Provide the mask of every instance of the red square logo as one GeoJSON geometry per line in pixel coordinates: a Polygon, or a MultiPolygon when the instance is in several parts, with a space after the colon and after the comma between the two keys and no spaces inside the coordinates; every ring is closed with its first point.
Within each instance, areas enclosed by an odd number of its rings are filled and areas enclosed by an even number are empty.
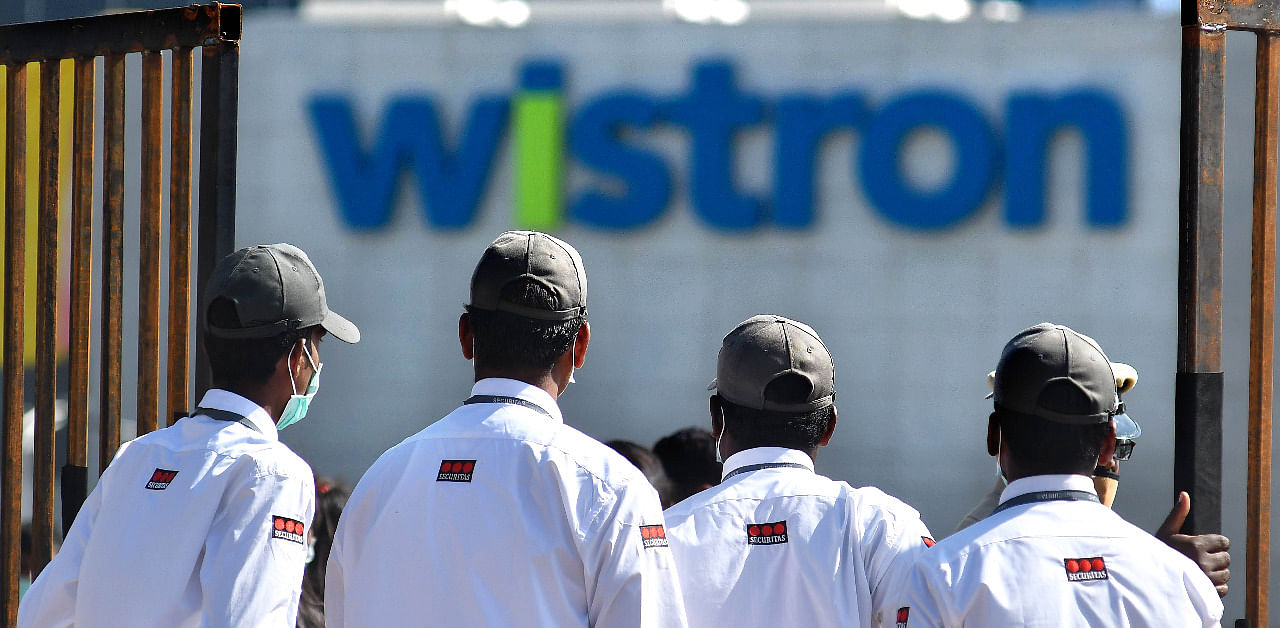
{"type": "Polygon", "coordinates": [[[476,464],[476,460],[442,460],[437,477],[437,482],[471,482],[476,464]]]}
{"type": "Polygon", "coordinates": [[[146,483],[145,488],[151,490],[166,490],[170,484],[178,473],[176,470],[169,470],[160,468],[156,468],[148,482],[146,483]]]}
{"type": "Polygon", "coordinates": [[[1109,579],[1105,561],[1101,556],[1082,558],[1064,558],[1064,567],[1068,582],[1081,582],[1103,580],[1109,579]]]}
{"type": "Polygon", "coordinates": [[[664,526],[660,525],[648,525],[640,526],[639,530],[642,538],[643,547],[647,548],[664,547],[669,547],[664,526]]]}
{"type": "Polygon", "coordinates": [[[302,544],[306,542],[305,532],[303,523],[294,519],[276,515],[272,516],[271,539],[280,539],[302,544]]]}

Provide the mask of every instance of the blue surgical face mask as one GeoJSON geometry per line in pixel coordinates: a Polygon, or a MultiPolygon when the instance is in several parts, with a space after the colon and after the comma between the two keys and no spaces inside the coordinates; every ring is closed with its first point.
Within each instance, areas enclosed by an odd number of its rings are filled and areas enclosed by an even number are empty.
{"type": "Polygon", "coordinates": [[[323,364],[315,364],[304,342],[302,346],[305,357],[314,370],[304,394],[298,394],[291,376],[291,385],[293,389],[293,393],[286,404],[276,425],[279,430],[302,420],[307,414],[311,400],[317,392],[320,384],[320,374],[323,364]]]}

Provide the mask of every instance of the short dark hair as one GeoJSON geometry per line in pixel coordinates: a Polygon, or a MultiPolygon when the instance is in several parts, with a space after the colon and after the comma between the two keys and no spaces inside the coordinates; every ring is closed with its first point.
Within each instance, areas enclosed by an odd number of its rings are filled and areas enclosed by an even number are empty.
{"type": "MultiPolygon", "coordinates": [[[[262,385],[270,379],[279,360],[292,348],[299,338],[310,338],[320,326],[312,326],[265,338],[226,338],[217,336],[206,330],[203,335],[204,346],[208,357],[213,384],[219,387],[238,387],[262,385]]],[[[233,329],[242,327],[234,303],[220,296],[211,303],[206,313],[208,324],[225,329],[233,329]]]]}
{"type": "MultiPolygon", "coordinates": [[[[585,322],[585,316],[580,316],[564,321],[541,321],[505,312],[468,308],[475,341],[474,353],[477,364],[515,370],[548,371],[560,357],[569,351],[579,329],[585,322]]],[[[501,297],[504,302],[550,310],[563,309],[556,295],[543,285],[531,280],[509,282],[502,290],[501,297]]]]}
{"type": "Polygon", "coordinates": [[[1000,427],[1002,442],[1022,475],[1069,474],[1090,474],[1096,466],[1101,448],[1109,433],[1109,423],[1076,425],[1052,421],[1033,415],[1018,413],[997,406],[993,414],[1000,427]]]}
{"type": "Polygon", "coordinates": [[[661,462],[649,449],[635,442],[619,439],[615,439],[603,443],[623,456],[643,473],[651,485],[658,491],[664,509],[675,502],[670,501],[671,496],[670,485],[661,462]]]}
{"type": "MultiPolygon", "coordinates": [[[[834,404],[805,413],[791,413],[761,410],[739,406],[719,396],[724,418],[724,427],[740,447],[747,448],[772,446],[803,450],[810,450],[817,447],[833,415],[834,404]]],[[[766,386],[764,398],[779,403],[804,403],[812,391],[812,383],[801,374],[789,373],[776,378],[766,386]]]]}
{"type": "Polygon", "coordinates": [[[653,447],[653,453],[661,461],[673,492],[673,503],[677,503],[701,490],[707,485],[714,486],[720,483],[723,465],[715,460],[715,438],[708,429],[697,427],[686,427],[658,440],[653,447]]]}

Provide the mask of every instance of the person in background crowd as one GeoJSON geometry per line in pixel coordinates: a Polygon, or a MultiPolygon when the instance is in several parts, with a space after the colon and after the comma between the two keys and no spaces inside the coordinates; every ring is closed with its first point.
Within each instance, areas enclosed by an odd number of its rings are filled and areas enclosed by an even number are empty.
{"type": "Polygon", "coordinates": [[[913,557],[933,542],[917,511],[875,488],[856,488],[814,473],[817,451],[831,440],[836,424],[834,364],[826,347],[812,327],[780,316],[762,315],[745,320],[722,339],[709,406],[718,453],[725,455],[723,483],[698,493],[667,510],[668,536],[676,560],[691,626],[880,626],[896,610],[913,557]]]}
{"type": "Polygon", "coordinates": [[[1100,503],[1092,476],[1096,466],[1110,464],[1116,450],[1116,415],[1119,411],[1116,378],[1109,361],[1095,341],[1064,326],[1043,323],[1021,331],[1004,346],[993,382],[993,411],[988,420],[987,452],[996,457],[1008,483],[993,514],[917,555],[908,590],[908,605],[898,611],[898,625],[934,627],[1032,625],[1161,627],[1218,626],[1224,608],[1209,578],[1191,561],[1100,503]]]}
{"type": "Polygon", "coordinates": [[[672,495],[670,482],[666,476],[662,465],[653,452],[641,445],[630,441],[616,439],[604,442],[607,446],[620,454],[642,471],[652,486],[658,491],[663,507],[666,508],[674,503],[671,499],[672,495]]]}
{"type": "Polygon", "coordinates": [[[671,486],[671,496],[672,504],[680,502],[690,496],[720,483],[722,464],[716,460],[715,440],[710,431],[700,427],[686,427],[658,440],[653,447],[653,452],[661,461],[668,480],[671,486]]]}
{"type": "Polygon", "coordinates": [[[32,532],[29,524],[24,524],[21,529],[19,572],[19,601],[24,597],[31,584],[34,572],[33,540],[32,536],[32,532]]]}
{"type": "Polygon", "coordinates": [[[349,497],[350,490],[333,480],[317,476],[315,483],[316,491],[315,515],[309,532],[307,563],[304,572],[297,627],[302,628],[324,628],[324,587],[327,564],[339,519],[349,497]]]}
{"type": "MultiPolygon", "coordinates": [[[[1220,597],[1226,597],[1230,576],[1230,543],[1227,537],[1217,534],[1187,535],[1178,533],[1190,509],[1189,496],[1184,492],[1179,495],[1174,507],[1155,534],[1156,537],[1194,561],[1212,581],[1220,597]]],[[[1100,502],[1107,507],[1112,507],[1118,488],[1120,462],[1129,460],[1135,450],[1136,442],[1142,431],[1137,422],[1128,415],[1123,396],[1135,387],[1139,376],[1135,368],[1124,363],[1112,362],[1110,365],[1115,376],[1118,407],[1113,419],[1116,424],[1116,453],[1107,464],[1100,464],[1093,470],[1093,480],[1100,502]]],[[[1007,482],[998,472],[995,486],[956,527],[957,532],[989,516],[995,509],[1007,482]]],[[[995,372],[991,371],[987,377],[989,386],[994,386],[995,372]]]]}
{"type": "Polygon", "coordinates": [[[203,336],[214,385],[203,397],[193,415],[122,445],[78,514],[59,553],[34,582],[19,608],[18,625],[31,628],[57,626],[291,626],[295,625],[306,552],[306,531],[313,515],[314,493],[311,467],[279,440],[277,430],[303,419],[318,388],[322,365],[318,342],[326,333],[351,344],[361,339],[357,326],[329,310],[321,277],[303,251],[286,243],[242,248],[218,262],[205,290],[203,336]]]}
{"type": "Polygon", "coordinates": [[[474,387],[460,407],[384,453],[357,484],[341,519],[329,563],[326,587],[326,620],[329,628],[430,624],[444,626],[512,626],[553,628],[635,626],[678,628],[686,625],[683,600],[667,543],[659,496],[637,468],[616,452],[565,424],[558,401],[585,360],[591,337],[587,316],[587,282],[582,260],[573,246],[540,232],[506,231],[486,248],[472,275],[470,301],[457,323],[462,358],[473,361],[474,387]]]}

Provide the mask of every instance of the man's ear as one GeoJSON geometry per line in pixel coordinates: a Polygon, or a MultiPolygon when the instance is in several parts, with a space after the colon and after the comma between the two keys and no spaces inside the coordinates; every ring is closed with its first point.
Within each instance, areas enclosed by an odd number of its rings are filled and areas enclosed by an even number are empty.
{"type": "Polygon", "coordinates": [[[837,423],[837,410],[833,405],[830,419],[823,433],[818,442],[818,446],[826,446],[832,437],[837,423]]]}
{"type": "Polygon", "coordinates": [[[574,355],[572,356],[574,368],[581,369],[584,365],[590,339],[590,329],[589,322],[584,322],[577,332],[577,336],[573,348],[574,355]]]}
{"type": "Polygon", "coordinates": [[[1108,427],[1106,439],[1100,447],[1098,459],[1096,466],[1110,467],[1116,448],[1116,438],[1117,440],[1115,421],[1111,420],[1108,427]]]}
{"type": "Polygon", "coordinates": [[[994,412],[989,417],[988,431],[987,436],[987,450],[989,455],[994,457],[999,455],[1000,449],[1000,442],[1001,436],[999,423],[994,412]]]}
{"type": "Polygon", "coordinates": [[[465,312],[460,315],[458,323],[458,335],[463,358],[471,361],[474,357],[474,333],[471,324],[469,313],[465,312]]]}

